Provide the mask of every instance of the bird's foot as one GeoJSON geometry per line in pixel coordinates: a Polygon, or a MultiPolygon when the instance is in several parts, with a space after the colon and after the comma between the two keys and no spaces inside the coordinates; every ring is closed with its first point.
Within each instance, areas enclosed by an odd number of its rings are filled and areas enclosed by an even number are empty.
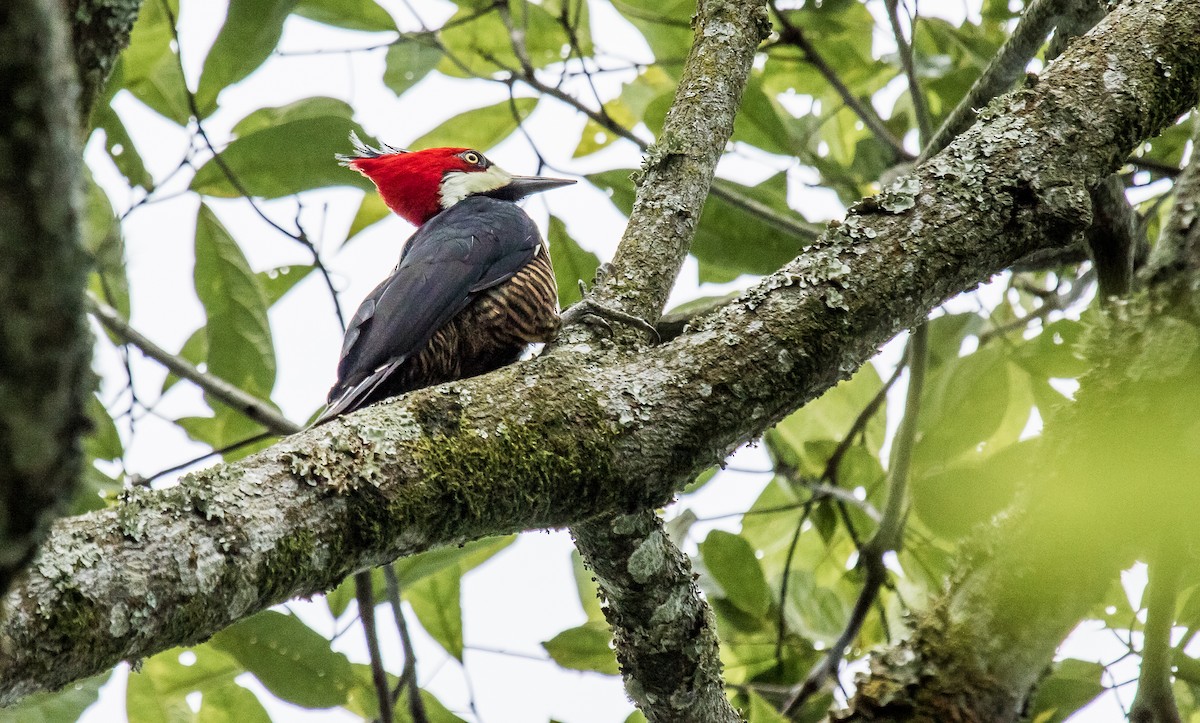
{"type": "Polygon", "coordinates": [[[561,313],[561,322],[564,327],[579,323],[585,323],[603,328],[610,336],[612,331],[610,321],[625,323],[647,332],[652,338],[656,344],[660,342],[660,337],[655,327],[643,318],[623,312],[595,301],[586,296],[586,287],[581,279],[579,283],[582,299],[561,313]]]}

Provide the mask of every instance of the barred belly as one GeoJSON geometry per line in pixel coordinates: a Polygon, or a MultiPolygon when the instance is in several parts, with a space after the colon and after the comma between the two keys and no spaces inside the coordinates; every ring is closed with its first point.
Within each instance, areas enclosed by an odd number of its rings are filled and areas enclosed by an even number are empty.
{"type": "Polygon", "coordinates": [[[516,361],[531,343],[546,342],[553,339],[559,327],[557,288],[548,251],[543,246],[532,261],[510,279],[481,293],[471,304],[436,332],[422,351],[409,361],[398,376],[403,387],[390,394],[485,373],[516,361]]]}

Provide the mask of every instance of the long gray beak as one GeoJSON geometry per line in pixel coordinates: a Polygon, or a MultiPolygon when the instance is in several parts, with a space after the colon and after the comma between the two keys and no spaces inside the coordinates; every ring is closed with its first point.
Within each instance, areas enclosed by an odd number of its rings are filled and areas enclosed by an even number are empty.
{"type": "Polygon", "coordinates": [[[572,179],[564,179],[536,176],[513,176],[510,182],[506,185],[481,195],[486,195],[497,199],[513,201],[519,200],[529,195],[577,183],[572,179]]]}

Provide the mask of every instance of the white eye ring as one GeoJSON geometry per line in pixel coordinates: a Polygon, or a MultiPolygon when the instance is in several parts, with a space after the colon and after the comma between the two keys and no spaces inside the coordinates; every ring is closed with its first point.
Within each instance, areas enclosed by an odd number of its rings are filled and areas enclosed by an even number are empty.
{"type": "Polygon", "coordinates": [[[480,155],[476,152],[472,151],[467,152],[462,154],[462,159],[468,163],[476,165],[480,164],[482,159],[480,155]]]}

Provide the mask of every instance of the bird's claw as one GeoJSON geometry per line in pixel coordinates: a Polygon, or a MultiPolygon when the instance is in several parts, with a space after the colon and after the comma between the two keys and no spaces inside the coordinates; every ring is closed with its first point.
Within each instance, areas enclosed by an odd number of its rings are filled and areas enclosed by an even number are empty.
{"type": "MultiPolygon", "coordinates": [[[[580,322],[592,324],[603,327],[610,335],[612,329],[610,321],[623,322],[647,332],[653,339],[656,344],[660,342],[660,337],[655,327],[645,320],[637,316],[623,312],[599,303],[585,296],[582,300],[573,305],[562,313],[561,318],[563,326],[569,326],[580,322]]],[[[587,292],[584,283],[580,281],[581,292],[587,292]]]]}

